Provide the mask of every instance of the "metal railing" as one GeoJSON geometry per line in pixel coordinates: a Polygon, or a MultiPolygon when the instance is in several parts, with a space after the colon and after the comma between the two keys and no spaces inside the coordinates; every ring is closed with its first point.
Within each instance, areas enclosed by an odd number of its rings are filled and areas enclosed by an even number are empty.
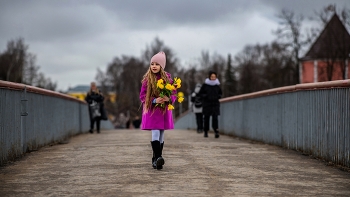
{"type": "MultiPolygon", "coordinates": [[[[86,103],[67,95],[22,84],[8,82],[0,80],[0,166],[6,162],[22,156],[26,152],[38,149],[38,148],[49,144],[67,140],[71,136],[78,134],[87,132],[89,129],[89,121],[88,108],[86,103]]],[[[113,129],[113,125],[108,121],[101,121],[101,129],[113,129]]]]}
{"type": "MultiPolygon", "coordinates": [[[[300,151],[339,165],[350,167],[350,80],[341,80],[337,81],[303,84],[273,89],[221,99],[221,114],[219,117],[219,130],[223,133],[266,143],[280,146],[300,151]]],[[[175,128],[182,129],[195,129],[196,125],[193,113],[188,112],[176,121],[175,128]]]]}

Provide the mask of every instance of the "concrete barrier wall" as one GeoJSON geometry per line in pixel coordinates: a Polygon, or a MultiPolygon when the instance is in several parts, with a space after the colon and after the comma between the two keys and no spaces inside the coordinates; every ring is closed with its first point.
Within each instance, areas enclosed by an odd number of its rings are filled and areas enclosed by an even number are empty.
{"type": "MultiPolygon", "coordinates": [[[[341,80],[339,81],[326,82],[307,84],[302,84],[269,90],[227,98],[221,99],[221,114],[219,118],[219,128],[220,132],[231,135],[297,150],[334,163],[335,164],[350,167],[350,80],[341,80]]],[[[194,118],[194,114],[188,112],[176,120],[175,128],[180,129],[196,129],[196,124],[194,118]]]]}
{"type": "MultiPolygon", "coordinates": [[[[60,142],[65,140],[73,135],[89,132],[89,123],[88,105],[84,102],[64,94],[15,83],[0,81],[0,166],[10,160],[20,157],[25,153],[39,148],[48,144],[60,142]]],[[[101,121],[101,129],[114,129],[110,121],[101,121]]]]}

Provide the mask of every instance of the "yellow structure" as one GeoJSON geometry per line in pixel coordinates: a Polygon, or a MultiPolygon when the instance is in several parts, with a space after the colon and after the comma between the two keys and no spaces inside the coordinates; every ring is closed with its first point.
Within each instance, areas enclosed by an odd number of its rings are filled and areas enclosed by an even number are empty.
{"type": "Polygon", "coordinates": [[[111,92],[109,94],[108,93],[109,99],[111,103],[115,103],[116,101],[116,94],[115,93],[111,93],[111,92]]]}
{"type": "MultiPolygon", "coordinates": [[[[90,86],[82,85],[80,85],[73,88],[69,88],[69,91],[68,89],[67,94],[83,101],[85,100],[86,95],[90,88],[90,86]]],[[[105,101],[109,100],[111,103],[115,103],[116,101],[116,93],[112,92],[109,92],[108,95],[104,95],[105,99],[105,101]]]]}
{"type": "Polygon", "coordinates": [[[77,93],[67,93],[67,94],[76,98],[80,100],[83,100],[84,102],[86,95],[86,93],[84,94],[76,92],[77,93]]]}

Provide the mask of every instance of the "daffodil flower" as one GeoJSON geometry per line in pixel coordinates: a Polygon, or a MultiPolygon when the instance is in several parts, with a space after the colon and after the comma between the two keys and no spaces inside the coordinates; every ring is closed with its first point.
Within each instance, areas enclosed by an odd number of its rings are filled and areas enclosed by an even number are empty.
{"type": "Polygon", "coordinates": [[[157,84],[157,87],[161,89],[164,89],[164,85],[162,84],[157,84]]]}
{"type": "Polygon", "coordinates": [[[174,106],[170,104],[168,104],[168,110],[173,110],[174,108],[174,106]]]}
{"type": "MultiPolygon", "coordinates": [[[[162,79],[157,80],[157,82],[156,86],[159,92],[159,96],[162,97],[167,96],[165,97],[171,98],[171,96],[176,96],[179,103],[183,102],[184,98],[183,92],[182,95],[174,95],[174,93],[173,91],[180,88],[181,86],[181,79],[179,78],[175,78],[172,83],[167,83],[169,82],[165,81],[162,79]]],[[[174,106],[170,104],[163,103],[161,104],[156,104],[156,108],[157,107],[165,108],[167,104],[168,107],[166,108],[169,110],[173,110],[174,108],[174,106]]]]}
{"type": "Polygon", "coordinates": [[[168,84],[164,87],[168,90],[172,90],[172,85],[170,84],[168,84]]]}

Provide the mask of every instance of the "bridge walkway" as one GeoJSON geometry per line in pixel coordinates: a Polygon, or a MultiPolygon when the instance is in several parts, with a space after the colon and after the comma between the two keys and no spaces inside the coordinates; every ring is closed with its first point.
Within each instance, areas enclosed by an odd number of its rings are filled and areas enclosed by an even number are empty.
{"type": "Polygon", "coordinates": [[[350,196],[350,173],[328,165],[324,162],[302,154],[298,152],[270,145],[258,143],[223,135],[215,140],[213,132],[206,138],[192,130],[177,130],[165,131],[165,143],[163,154],[165,161],[164,169],[156,170],[151,167],[151,151],[150,140],[151,136],[148,131],[134,130],[109,130],[96,134],[83,134],[72,137],[69,142],[45,147],[25,155],[22,159],[0,168],[0,196],[163,196],[306,196],[350,196]]]}

